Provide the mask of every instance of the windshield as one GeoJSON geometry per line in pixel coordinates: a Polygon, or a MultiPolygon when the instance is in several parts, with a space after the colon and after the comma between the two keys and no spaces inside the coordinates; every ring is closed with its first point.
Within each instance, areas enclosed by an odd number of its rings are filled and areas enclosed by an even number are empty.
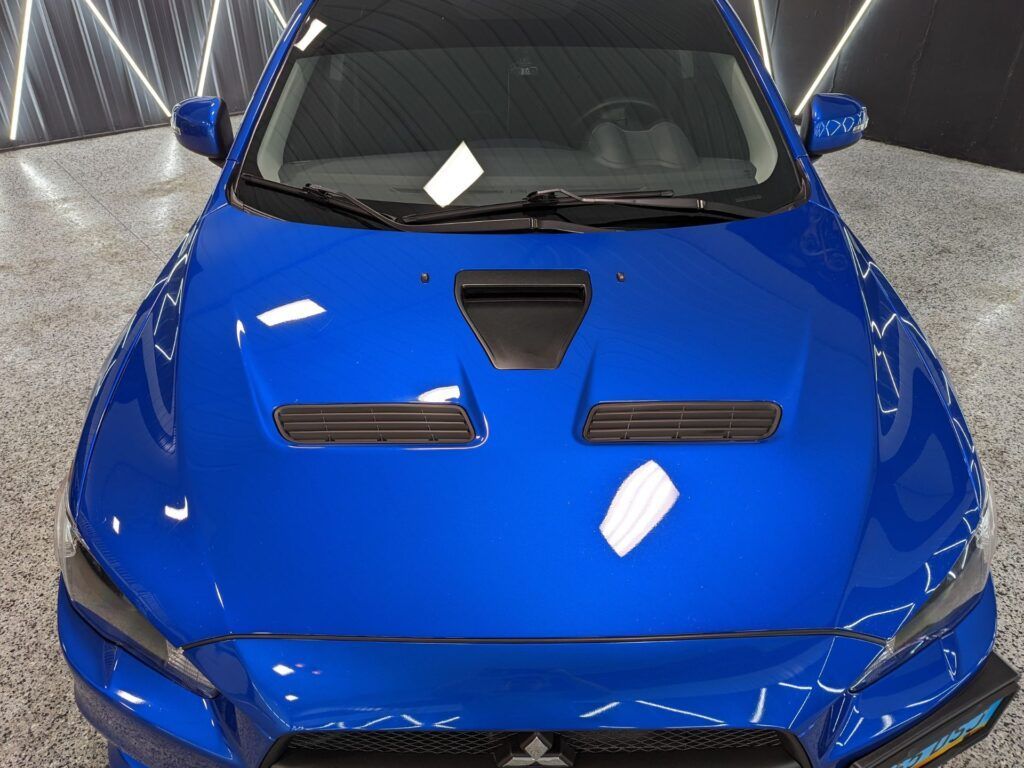
{"type": "MultiPolygon", "coordinates": [[[[302,25],[245,157],[243,172],[295,188],[312,185],[349,194],[393,217],[518,201],[537,190],[562,189],[579,195],[651,191],[742,206],[765,214],[793,204],[803,189],[781,135],[726,23],[712,0],[319,0],[302,25]]],[[[271,188],[239,184],[236,193],[246,204],[283,218],[358,226],[366,224],[298,197],[278,194],[271,188]]],[[[609,205],[599,211],[559,210],[561,218],[623,218],[609,205]]],[[[671,217],[663,210],[633,211],[631,217],[671,217]]]]}

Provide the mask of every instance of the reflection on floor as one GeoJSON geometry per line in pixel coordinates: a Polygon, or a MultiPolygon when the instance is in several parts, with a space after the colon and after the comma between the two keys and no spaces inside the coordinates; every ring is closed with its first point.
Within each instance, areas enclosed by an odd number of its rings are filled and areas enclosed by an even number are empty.
{"type": "MultiPolygon", "coordinates": [[[[91,384],[109,347],[204,202],[217,171],[211,164],[179,150],[169,131],[161,129],[2,154],[0,158],[0,504],[0,615],[4,616],[0,644],[0,766],[105,766],[104,745],[77,713],[54,635],[55,568],[50,543],[54,491],[70,460],[91,384]]],[[[1002,530],[995,571],[1001,599],[1000,649],[1016,668],[1024,668],[1024,445],[1020,437],[1024,402],[1024,176],[866,142],[852,150],[823,160],[818,165],[849,222],[889,275],[951,369],[995,489],[1002,530]]],[[[985,768],[1017,766],[1024,751],[1024,704],[1018,703],[1008,714],[994,737],[952,765],[985,768]]]]}

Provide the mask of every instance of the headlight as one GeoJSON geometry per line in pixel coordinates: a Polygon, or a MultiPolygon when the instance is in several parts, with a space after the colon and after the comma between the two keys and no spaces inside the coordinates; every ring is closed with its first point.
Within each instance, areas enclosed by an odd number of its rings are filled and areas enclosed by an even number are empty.
{"type": "Polygon", "coordinates": [[[985,499],[977,525],[961,554],[939,586],[916,614],[904,624],[851,689],[854,693],[870,685],[935,641],[950,633],[955,627],[976,605],[989,580],[991,563],[996,544],[996,521],[990,491],[985,487],[985,499]]]}
{"type": "Polygon", "coordinates": [[[55,551],[68,595],[78,611],[100,634],[183,685],[208,698],[216,696],[218,692],[206,677],[186,658],[181,649],[170,644],[142,615],[118,589],[101,569],[80,538],[70,514],[67,480],[60,486],[56,517],[55,551]]]}

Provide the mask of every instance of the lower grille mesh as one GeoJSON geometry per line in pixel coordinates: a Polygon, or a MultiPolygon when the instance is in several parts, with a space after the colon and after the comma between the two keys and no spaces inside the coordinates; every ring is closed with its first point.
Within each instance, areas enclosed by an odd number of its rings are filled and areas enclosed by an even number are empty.
{"type": "Polygon", "coordinates": [[[274,418],[283,437],[292,442],[304,444],[462,444],[472,442],[475,432],[464,409],[457,405],[443,404],[396,403],[386,404],[294,405],[277,408],[274,418]]]}
{"type": "MultiPolygon", "coordinates": [[[[498,731],[403,731],[352,732],[348,731],[300,732],[290,738],[289,747],[293,749],[320,750],[341,752],[470,755],[491,753],[515,738],[518,734],[498,731]]],[[[780,746],[782,742],[778,732],[772,730],[710,729],[676,729],[649,731],[625,729],[613,729],[594,731],[568,731],[558,733],[564,743],[581,753],[670,752],[701,750],[768,748],[780,746]]]]}

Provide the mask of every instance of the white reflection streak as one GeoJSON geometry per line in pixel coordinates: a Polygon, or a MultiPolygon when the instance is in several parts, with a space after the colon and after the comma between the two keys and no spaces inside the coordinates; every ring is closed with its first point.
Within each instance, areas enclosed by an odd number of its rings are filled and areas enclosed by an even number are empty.
{"type": "Polygon", "coordinates": [[[326,24],[318,19],[313,19],[307,31],[299,41],[295,43],[295,47],[301,51],[305,51],[326,27],[326,24]]]}
{"type": "Polygon", "coordinates": [[[324,313],[325,309],[315,302],[309,299],[303,299],[274,308],[257,315],[257,319],[269,327],[304,319],[324,313]]]}
{"type": "Polygon", "coordinates": [[[272,671],[279,675],[283,677],[288,675],[294,674],[295,670],[289,666],[279,663],[272,667],[272,671]]]}
{"type": "Polygon", "coordinates": [[[864,721],[864,717],[860,717],[854,727],[847,736],[845,740],[837,741],[837,746],[846,746],[850,741],[856,733],[864,721]]]}
{"type": "Polygon", "coordinates": [[[391,719],[393,717],[389,715],[390,716],[386,716],[378,718],[355,728],[356,730],[374,726],[384,722],[391,719]]]}
{"type": "Polygon", "coordinates": [[[186,498],[182,507],[180,508],[173,507],[169,505],[165,506],[164,511],[165,516],[173,520],[180,522],[185,520],[189,517],[188,508],[188,502],[186,498]]]}
{"type": "Polygon", "coordinates": [[[591,718],[609,711],[619,706],[621,702],[615,701],[580,715],[580,718],[585,718],[583,719],[591,718]]]}
{"type": "Polygon", "coordinates": [[[453,726],[449,725],[451,723],[461,719],[461,716],[454,716],[434,723],[432,727],[437,728],[450,730],[454,730],[453,726]]]}
{"type": "Polygon", "coordinates": [[[813,689],[809,688],[802,703],[794,715],[788,727],[791,731],[794,727],[812,695],[813,689]]]}
{"type": "Polygon", "coordinates": [[[760,723],[765,711],[767,688],[761,688],[757,705],[754,713],[751,719],[751,723],[757,724],[760,723]]]}
{"type": "MultiPolygon", "coordinates": [[[[168,304],[176,308],[179,304],[184,285],[183,278],[179,283],[176,297],[167,292],[164,296],[156,320],[153,326],[154,331],[160,327],[163,314],[168,304]]],[[[154,342],[154,348],[158,351],[170,362],[173,358],[179,333],[178,323],[175,326],[175,331],[170,350],[165,350],[158,344],[154,342]]]]}
{"type": "Polygon", "coordinates": [[[269,6],[278,20],[282,27],[286,26],[287,21],[275,0],[266,0],[269,6]]]}
{"type": "Polygon", "coordinates": [[[762,5],[762,0],[753,0],[754,8],[761,49],[762,57],[768,74],[773,75],[770,54],[762,5]]]}
{"type": "Polygon", "coordinates": [[[245,331],[245,327],[242,321],[240,319],[236,321],[236,338],[239,348],[241,348],[241,338],[245,331]]]}
{"type": "Polygon", "coordinates": [[[20,44],[17,62],[15,85],[12,104],[11,120],[9,137],[12,142],[17,139],[25,75],[29,31],[30,30],[33,6],[33,0],[26,0],[20,38],[20,44]]]}
{"type": "Polygon", "coordinates": [[[805,691],[809,691],[813,690],[813,686],[804,686],[791,683],[787,682],[780,682],[777,684],[781,687],[784,687],[796,690],[805,691]]]}
{"type": "Polygon", "coordinates": [[[145,700],[127,691],[121,690],[117,690],[116,695],[123,700],[133,705],[137,705],[145,703],[145,700]]]}
{"type": "Polygon", "coordinates": [[[707,721],[715,724],[724,725],[724,721],[708,716],[647,701],[643,700],[636,700],[637,704],[691,717],[707,721]]]}
{"type": "Polygon", "coordinates": [[[624,557],[643,541],[665,517],[678,500],[680,493],[666,472],[652,459],[629,475],[619,488],[600,527],[600,531],[610,546],[620,557],[624,557]]]}
{"type": "Polygon", "coordinates": [[[126,61],[163,112],[169,119],[171,112],[125,47],[117,35],[91,0],[83,0],[95,16],[97,21],[111,39],[126,61]]]}
{"type": "Polygon", "coordinates": [[[425,403],[445,403],[459,399],[461,395],[461,389],[457,386],[445,386],[429,390],[419,395],[417,401],[425,403]]]}
{"type": "Polygon", "coordinates": [[[799,116],[814,95],[816,90],[841,53],[847,42],[862,20],[873,0],[866,0],[859,10],[813,82],[807,93],[796,109],[794,114],[799,116]]]}
{"type": "Polygon", "coordinates": [[[915,602],[901,606],[872,613],[858,619],[854,622],[845,626],[844,629],[849,630],[854,630],[857,626],[870,619],[900,612],[904,612],[904,617],[900,624],[902,624],[914,609],[916,606],[915,602]]]}
{"type": "Polygon", "coordinates": [[[221,0],[213,0],[213,5],[211,11],[210,20],[207,32],[196,95],[201,97],[204,91],[212,54],[212,46],[220,9],[221,0]]]}

